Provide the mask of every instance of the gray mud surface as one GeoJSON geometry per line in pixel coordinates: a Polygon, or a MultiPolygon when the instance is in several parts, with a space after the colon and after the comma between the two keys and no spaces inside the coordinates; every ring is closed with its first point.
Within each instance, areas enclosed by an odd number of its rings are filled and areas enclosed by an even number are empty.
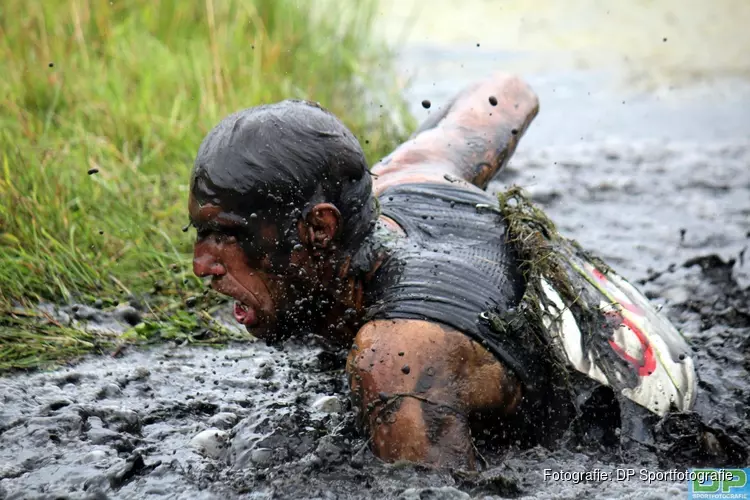
{"type": "MultiPolygon", "coordinates": [[[[634,460],[613,449],[570,446],[564,449],[492,450],[485,435],[475,437],[489,467],[477,476],[404,464],[382,464],[372,456],[357,428],[348,400],[341,353],[329,353],[310,341],[274,348],[258,343],[217,350],[171,346],[129,351],[119,358],[92,357],[75,366],[46,373],[15,374],[0,381],[0,499],[113,498],[382,498],[457,499],[489,496],[551,498],[684,498],[688,487],[684,482],[631,480],[579,482],[544,481],[543,470],[572,471],[625,468],[655,472],[684,467],[694,460],[694,438],[668,440],[634,460]]],[[[745,447],[750,440],[748,413],[750,406],[750,281],[744,249],[750,242],[750,142],[696,144],[626,142],[587,143],[519,153],[494,189],[513,184],[525,186],[564,232],[595,251],[659,303],[692,343],[701,377],[698,407],[704,422],[717,425],[745,447]]]]}
{"type": "MultiPolygon", "coordinates": [[[[589,20],[595,34],[581,35],[609,63],[622,66],[621,56],[633,54],[649,83],[675,72],[703,75],[726,66],[728,74],[747,75],[741,2],[694,2],[620,3],[646,11],[640,22],[609,15],[610,3],[579,1],[577,10],[559,2],[517,2],[518,9],[487,15],[477,8],[496,4],[471,0],[456,11],[452,2],[428,2],[410,27],[434,13],[441,20],[428,35],[459,29],[467,37],[438,43],[423,32],[401,55],[402,72],[414,78],[407,95],[419,120],[436,111],[461,87],[497,68],[523,73],[540,96],[541,110],[509,167],[492,188],[518,184],[528,189],[565,234],[595,252],[659,303],[692,343],[701,380],[697,408],[704,422],[723,428],[739,442],[750,442],[750,255],[744,252],[750,244],[750,84],[724,80],[678,92],[669,87],[651,93],[627,91],[599,69],[601,59],[583,59],[574,70],[530,71],[562,57],[580,41],[548,35],[568,31],[571,24],[589,20]],[[525,66],[536,48],[556,50],[539,64],[525,66]],[[714,15],[723,5],[729,14],[721,24],[714,15]],[[433,101],[429,112],[419,105],[424,98],[433,101]]],[[[629,468],[658,472],[684,466],[693,458],[694,433],[668,440],[634,458],[611,449],[571,446],[564,449],[492,450],[481,434],[476,441],[488,463],[488,469],[475,476],[403,464],[383,465],[372,456],[353,422],[339,353],[329,353],[307,341],[277,349],[258,343],[217,350],[169,346],[127,351],[121,358],[91,357],[78,365],[46,373],[18,374],[0,379],[0,499],[111,499],[360,498],[458,499],[489,496],[559,499],[600,498],[631,499],[686,498],[685,482],[629,480],[578,483],[544,480],[544,468],[567,472],[629,468]]],[[[94,321],[99,327],[125,328],[133,311],[110,317],[88,309],[63,309],[69,320],[94,321]]],[[[399,13],[410,14],[401,1],[394,3],[399,13]]]]}

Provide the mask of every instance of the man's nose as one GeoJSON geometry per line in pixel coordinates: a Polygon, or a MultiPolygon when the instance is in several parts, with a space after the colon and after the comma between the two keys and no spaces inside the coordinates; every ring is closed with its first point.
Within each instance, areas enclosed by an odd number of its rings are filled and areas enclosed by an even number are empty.
{"type": "Polygon", "coordinates": [[[193,266],[194,274],[199,277],[216,276],[222,276],[226,273],[226,269],[220,259],[215,256],[212,252],[208,251],[201,245],[196,245],[194,253],[193,266]]]}

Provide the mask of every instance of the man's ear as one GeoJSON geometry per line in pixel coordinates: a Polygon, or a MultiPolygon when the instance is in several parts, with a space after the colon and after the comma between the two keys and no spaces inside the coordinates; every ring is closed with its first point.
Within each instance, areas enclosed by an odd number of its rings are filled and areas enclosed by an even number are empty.
{"type": "Polygon", "coordinates": [[[336,235],[338,234],[341,224],[341,215],[339,211],[333,204],[327,203],[319,203],[312,207],[307,214],[305,218],[298,223],[298,230],[300,241],[305,245],[317,249],[329,248],[336,235]]]}

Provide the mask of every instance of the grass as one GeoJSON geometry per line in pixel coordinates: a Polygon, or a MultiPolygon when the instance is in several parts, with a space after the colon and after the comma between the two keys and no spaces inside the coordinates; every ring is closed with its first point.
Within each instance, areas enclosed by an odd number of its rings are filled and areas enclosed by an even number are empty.
{"type": "Polygon", "coordinates": [[[96,339],[30,312],[39,301],[88,303],[102,297],[110,307],[133,296],[148,298],[148,339],[180,330],[187,335],[200,326],[196,314],[183,303],[194,296],[210,302],[215,298],[199,294],[203,284],[192,275],[190,254],[193,235],[180,231],[187,221],[186,206],[189,172],[200,140],[222,117],[238,109],[285,98],[307,98],[321,103],[343,119],[360,139],[371,163],[381,157],[403,138],[410,120],[391,66],[392,57],[383,44],[372,41],[376,0],[336,3],[284,0],[207,0],[203,2],[78,0],[39,2],[8,0],[0,5],[0,163],[0,370],[32,367],[111,345],[116,339],[96,339]]]}

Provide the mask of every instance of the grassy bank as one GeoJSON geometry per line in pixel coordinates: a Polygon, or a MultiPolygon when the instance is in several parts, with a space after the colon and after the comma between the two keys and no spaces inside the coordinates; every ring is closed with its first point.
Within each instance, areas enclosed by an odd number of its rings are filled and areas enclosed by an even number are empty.
{"type": "MultiPolygon", "coordinates": [[[[35,365],[34,360],[57,360],[61,342],[72,337],[69,329],[29,310],[40,301],[88,303],[102,297],[104,308],[133,297],[147,297],[151,322],[144,335],[169,329],[178,314],[180,329],[202,328],[200,317],[186,320],[184,303],[203,288],[190,271],[191,234],[180,231],[186,222],[187,183],[193,157],[204,134],[224,115],[245,107],[291,97],[315,99],[341,117],[360,138],[371,162],[387,152],[402,137],[398,122],[408,119],[390,68],[390,55],[371,36],[376,0],[334,4],[336,8],[323,8],[323,3],[279,0],[180,2],[176,0],[113,2],[106,0],[70,0],[55,2],[8,0],[0,8],[0,202],[0,369],[35,365]]],[[[88,339],[73,342],[75,354],[93,349],[100,343],[88,339]]]]}

